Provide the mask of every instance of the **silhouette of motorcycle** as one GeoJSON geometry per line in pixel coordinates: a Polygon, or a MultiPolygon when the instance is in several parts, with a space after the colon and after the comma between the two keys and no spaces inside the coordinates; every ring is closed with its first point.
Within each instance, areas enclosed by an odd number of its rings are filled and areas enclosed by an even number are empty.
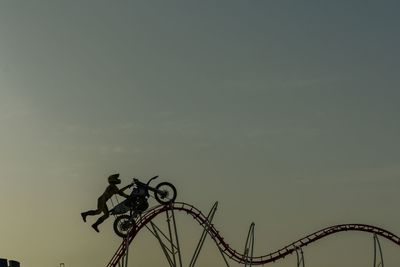
{"type": "Polygon", "coordinates": [[[160,204],[165,205],[169,204],[175,201],[177,194],[176,188],[170,182],[160,182],[157,186],[153,187],[150,186],[151,181],[159,177],[155,176],[150,179],[147,183],[143,183],[134,177],[132,185],[134,187],[129,197],[109,211],[111,215],[119,215],[114,222],[113,227],[116,234],[121,237],[126,237],[130,230],[136,226],[136,219],[149,207],[148,198],[150,197],[149,190],[153,193],[154,197],[160,204]],[[125,213],[129,212],[129,214],[125,213]]]}

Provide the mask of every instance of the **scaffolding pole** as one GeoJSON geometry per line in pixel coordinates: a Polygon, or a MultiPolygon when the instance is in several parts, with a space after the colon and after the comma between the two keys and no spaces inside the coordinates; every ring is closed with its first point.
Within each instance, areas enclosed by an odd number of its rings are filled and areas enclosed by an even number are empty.
{"type": "Polygon", "coordinates": [[[252,266],[253,259],[254,245],[254,229],[255,225],[253,221],[250,226],[248,234],[245,245],[244,253],[245,267],[249,266],[250,267],[252,266]]]}
{"type": "Polygon", "coordinates": [[[381,247],[378,236],[375,234],[373,235],[374,245],[374,263],[373,267],[384,267],[383,255],[381,247]]]}

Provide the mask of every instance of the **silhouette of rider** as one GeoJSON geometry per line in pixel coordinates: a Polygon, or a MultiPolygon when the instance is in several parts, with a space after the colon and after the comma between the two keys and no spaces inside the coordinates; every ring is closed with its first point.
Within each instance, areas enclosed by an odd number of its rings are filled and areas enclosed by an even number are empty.
{"type": "Polygon", "coordinates": [[[97,206],[97,210],[91,210],[81,213],[82,218],[86,223],[86,217],[96,215],[103,213],[103,214],[92,226],[96,232],[99,232],[98,226],[103,222],[109,217],[109,211],[106,203],[113,195],[118,194],[126,198],[130,197],[122,191],[133,186],[133,184],[130,184],[120,189],[115,185],[122,183],[119,178],[119,174],[113,174],[108,177],[108,181],[109,185],[104,192],[98,199],[97,206]]]}

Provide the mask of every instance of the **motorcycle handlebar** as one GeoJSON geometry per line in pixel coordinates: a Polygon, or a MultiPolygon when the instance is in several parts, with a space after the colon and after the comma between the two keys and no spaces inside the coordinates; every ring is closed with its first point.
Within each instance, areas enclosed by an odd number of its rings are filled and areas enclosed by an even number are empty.
{"type": "MultiPolygon", "coordinates": [[[[152,180],[153,180],[159,177],[157,174],[156,176],[155,176],[148,180],[149,181],[145,184],[148,186],[152,180]]],[[[137,184],[137,183],[141,183],[137,178],[133,178],[133,182],[137,184]]]]}
{"type": "Polygon", "coordinates": [[[159,177],[157,174],[156,176],[152,177],[147,183],[147,185],[149,185],[151,181],[159,177]]]}

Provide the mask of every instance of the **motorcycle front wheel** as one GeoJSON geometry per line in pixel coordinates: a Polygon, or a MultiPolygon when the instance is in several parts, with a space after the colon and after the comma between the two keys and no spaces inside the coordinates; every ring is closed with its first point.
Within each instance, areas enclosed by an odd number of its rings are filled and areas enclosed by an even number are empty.
{"type": "Polygon", "coordinates": [[[136,225],[134,219],[130,216],[126,214],[123,214],[125,215],[118,216],[115,220],[113,225],[114,231],[117,235],[123,238],[125,238],[128,234],[136,225]]]}
{"type": "Polygon", "coordinates": [[[174,202],[176,198],[177,194],[176,188],[171,183],[167,182],[162,182],[156,186],[155,195],[156,200],[161,204],[168,204],[174,202]]]}

